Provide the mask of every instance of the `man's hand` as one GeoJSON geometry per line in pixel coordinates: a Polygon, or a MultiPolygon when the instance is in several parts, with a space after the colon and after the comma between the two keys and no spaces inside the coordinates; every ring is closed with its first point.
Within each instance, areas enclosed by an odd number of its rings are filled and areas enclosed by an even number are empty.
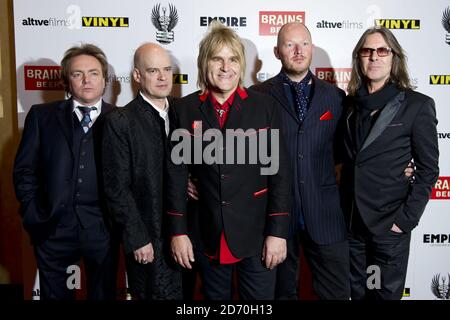
{"type": "Polygon", "coordinates": [[[403,231],[394,223],[392,227],[391,226],[391,231],[395,232],[396,233],[403,233],[403,231]]]}
{"type": "Polygon", "coordinates": [[[196,181],[197,180],[193,178],[189,178],[188,181],[188,189],[187,189],[189,197],[190,197],[195,200],[198,200],[198,192],[195,184],[194,184],[196,181]]]}
{"type": "Polygon", "coordinates": [[[285,260],[287,252],[286,241],[285,239],[273,236],[267,236],[265,240],[262,256],[262,260],[264,260],[265,264],[268,269],[274,269],[277,265],[285,260]]]}
{"type": "Polygon", "coordinates": [[[143,264],[152,263],[154,259],[154,253],[153,248],[151,242],[143,247],[140,248],[136,250],[134,250],[134,257],[137,262],[143,264]]]}
{"type": "Polygon", "coordinates": [[[407,178],[412,182],[414,181],[414,177],[415,167],[414,162],[411,161],[408,165],[404,170],[404,173],[407,178]]]}
{"type": "Polygon", "coordinates": [[[192,269],[191,262],[195,262],[194,257],[192,243],[187,235],[176,236],[172,237],[171,243],[171,247],[172,255],[175,261],[183,267],[185,268],[192,269]]]}

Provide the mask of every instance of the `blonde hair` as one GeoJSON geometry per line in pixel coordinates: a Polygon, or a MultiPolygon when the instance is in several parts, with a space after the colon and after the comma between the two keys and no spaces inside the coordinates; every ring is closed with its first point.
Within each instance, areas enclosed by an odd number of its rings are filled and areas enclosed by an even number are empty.
{"type": "Polygon", "coordinates": [[[213,21],[208,32],[199,44],[199,54],[197,59],[198,75],[197,85],[204,93],[208,87],[208,62],[216,52],[225,46],[229,47],[233,53],[237,56],[238,62],[240,65],[241,72],[240,76],[239,85],[241,88],[244,77],[246,64],[245,61],[245,48],[239,36],[231,29],[217,21],[213,21]]]}

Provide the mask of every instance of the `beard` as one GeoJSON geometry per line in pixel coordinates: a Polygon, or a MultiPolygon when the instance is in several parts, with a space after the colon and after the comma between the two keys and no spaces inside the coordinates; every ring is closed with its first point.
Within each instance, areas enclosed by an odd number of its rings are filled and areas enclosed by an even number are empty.
{"type": "Polygon", "coordinates": [[[296,78],[303,78],[307,73],[309,69],[311,62],[312,61],[307,61],[305,58],[304,62],[307,62],[301,65],[297,65],[289,60],[286,64],[286,62],[282,62],[282,68],[285,73],[289,76],[296,78]]]}

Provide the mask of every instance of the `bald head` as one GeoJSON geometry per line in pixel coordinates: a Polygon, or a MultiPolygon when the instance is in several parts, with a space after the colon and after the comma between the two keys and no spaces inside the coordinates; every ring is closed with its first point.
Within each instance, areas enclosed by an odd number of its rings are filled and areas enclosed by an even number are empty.
{"type": "Polygon", "coordinates": [[[143,57],[150,57],[162,55],[167,56],[170,60],[170,58],[166,50],[159,45],[154,43],[145,43],[136,49],[134,56],[134,67],[137,68],[141,67],[143,59],[143,57]]]}
{"type": "Polygon", "coordinates": [[[172,87],[172,65],[170,57],[167,51],[159,45],[152,43],[147,43],[140,46],[136,51],[134,55],[134,63],[133,78],[139,85],[141,93],[151,101],[158,107],[164,108],[165,104],[165,98],[170,94],[172,87]]]}
{"type": "Polygon", "coordinates": [[[312,44],[311,35],[307,27],[301,23],[290,23],[283,25],[278,34],[277,45],[274,49],[274,53],[277,59],[281,60],[283,72],[293,81],[300,81],[307,75],[312,59],[312,52],[313,48],[312,44]]]}
{"type": "Polygon", "coordinates": [[[310,41],[312,41],[311,33],[304,23],[296,22],[290,22],[292,23],[287,23],[283,25],[280,29],[278,33],[277,40],[277,46],[280,46],[280,41],[282,43],[287,34],[291,33],[292,32],[297,33],[307,34],[309,38],[310,41]]]}

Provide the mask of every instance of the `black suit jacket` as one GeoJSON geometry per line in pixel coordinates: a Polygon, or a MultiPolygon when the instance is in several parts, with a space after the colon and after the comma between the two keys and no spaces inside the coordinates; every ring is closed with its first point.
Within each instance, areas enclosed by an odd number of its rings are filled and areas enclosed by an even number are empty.
{"type": "Polygon", "coordinates": [[[103,145],[103,168],[105,191],[109,209],[122,230],[122,235],[125,253],[130,254],[134,251],[150,243],[152,244],[155,258],[151,265],[152,274],[150,291],[153,299],[179,299],[180,289],[179,277],[176,270],[169,266],[171,259],[165,246],[163,221],[165,170],[167,141],[164,129],[164,121],[155,109],[150,105],[139,95],[123,108],[117,108],[114,112],[110,113],[105,121],[103,145]]]}
{"type": "MultiPolygon", "coordinates": [[[[266,166],[259,161],[255,164],[217,164],[205,164],[177,165],[169,164],[168,196],[168,215],[171,235],[187,234],[186,191],[188,172],[198,180],[199,201],[198,220],[199,230],[197,248],[210,255],[217,254],[221,232],[223,231],[230,249],[234,256],[242,258],[258,255],[262,252],[264,238],[269,235],[286,238],[288,234],[290,205],[290,187],[291,183],[284,141],[279,138],[279,171],[274,175],[261,175],[260,169],[266,166]]],[[[265,132],[270,136],[272,129],[281,129],[280,114],[272,98],[253,91],[248,91],[248,97],[244,100],[236,93],[227,121],[222,131],[209,98],[202,102],[198,92],[189,95],[175,103],[171,109],[171,121],[175,127],[183,129],[184,137],[194,144],[194,129],[202,124],[203,134],[208,128],[223,133],[228,129],[255,129],[252,137],[259,137],[265,132]]],[[[224,141],[224,162],[230,151],[224,141]]],[[[211,143],[203,142],[203,149],[211,143]]],[[[246,147],[247,152],[249,147],[247,138],[246,147]]],[[[193,149],[191,160],[195,157],[193,149]]]]}
{"type": "Polygon", "coordinates": [[[338,88],[313,76],[312,97],[308,111],[302,125],[299,121],[289,85],[283,83],[280,77],[276,76],[251,88],[268,94],[274,97],[282,114],[283,130],[290,158],[290,165],[293,178],[292,192],[293,196],[293,205],[292,228],[295,232],[298,222],[298,213],[302,210],[305,222],[306,230],[312,239],[317,243],[323,245],[344,241],[347,235],[344,216],[341,210],[338,188],[335,176],[335,165],[341,161],[338,154],[341,148],[340,140],[342,139],[340,121],[343,109],[342,104],[345,93],[338,88]]]}
{"type": "Polygon", "coordinates": [[[434,101],[429,97],[414,91],[409,90],[400,93],[384,107],[364,142],[359,152],[356,151],[353,136],[356,112],[354,105],[349,104],[346,114],[346,129],[345,136],[346,154],[341,181],[344,211],[351,223],[355,203],[365,224],[373,234],[381,234],[391,229],[394,222],[405,232],[409,232],[417,225],[427,203],[429,199],[432,187],[437,180],[439,172],[438,163],[439,152],[436,126],[437,122],[434,101]],[[415,180],[411,185],[403,171],[413,158],[416,168],[414,174],[415,180]]]}
{"type": "MultiPolygon", "coordinates": [[[[45,239],[56,225],[60,216],[66,212],[73,210],[74,180],[73,123],[73,102],[71,98],[67,100],[32,106],[27,115],[21,141],[16,155],[13,173],[16,195],[21,205],[20,210],[24,227],[29,233],[33,242],[45,239]]],[[[101,115],[96,120],[93,126],[94,150],[97,169],[97,178],[99,189],[100,205],[102,209],[107,209],[103,205],[101,181],[100,157],[101,137],[104,116],[113,109],[113,106],[102,101],[101,115]]],[[[108,224],[110,223],[106,211],[102,210],[108,224]]]]}

